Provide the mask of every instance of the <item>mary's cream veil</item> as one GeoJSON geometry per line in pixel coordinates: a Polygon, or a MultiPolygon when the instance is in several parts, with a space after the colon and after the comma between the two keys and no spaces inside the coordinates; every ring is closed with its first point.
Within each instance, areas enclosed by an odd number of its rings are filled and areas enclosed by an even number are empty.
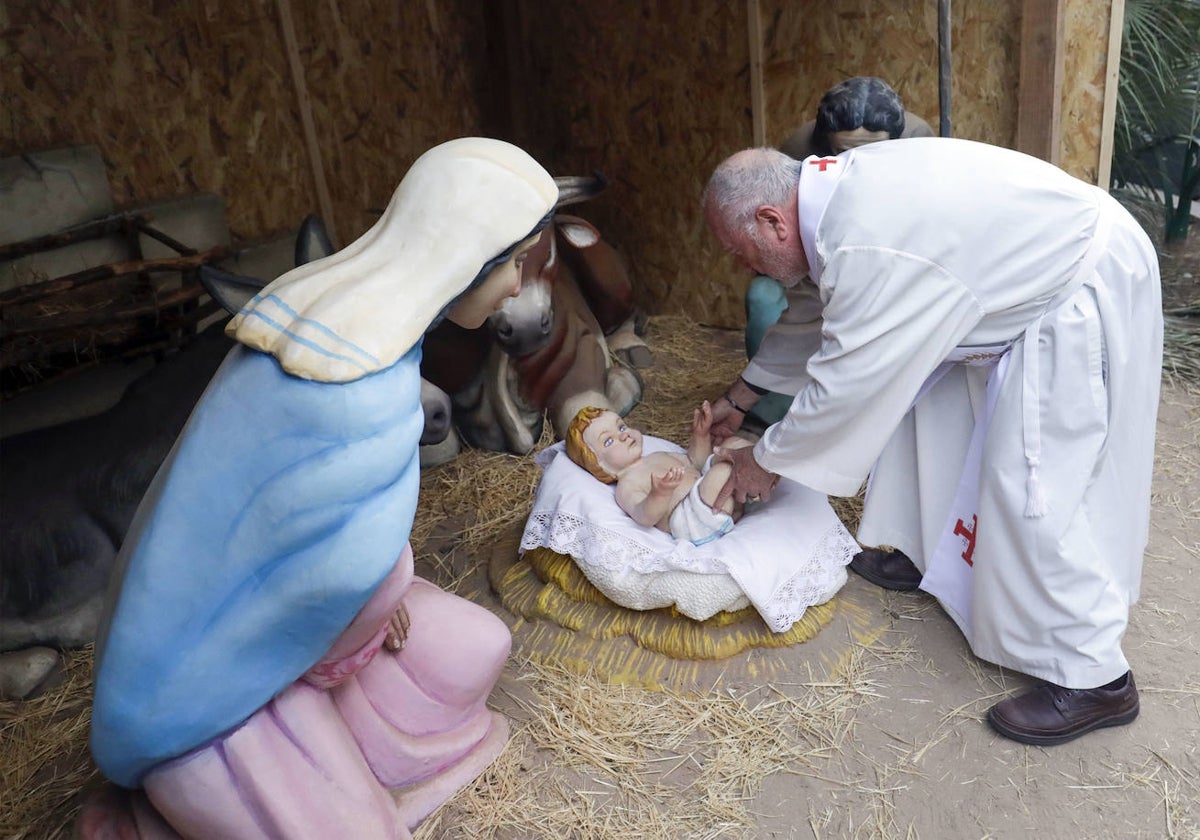
{"type": "Polygon", "coordinates": [[[357,240],[333,255],[288,271],[266,287],[231,320],[226,332],[248,346],[273,354],[289,374],[326,382],[346,382],[390,366],[413,346],[444,306],[469,286],[484,264],[527,236],[555,204],[558,193],[552,177],[522,149],[502,141],[482,138],[461,138],[436,146],[417,159],[399,185],[381,219],[357,240]]]}

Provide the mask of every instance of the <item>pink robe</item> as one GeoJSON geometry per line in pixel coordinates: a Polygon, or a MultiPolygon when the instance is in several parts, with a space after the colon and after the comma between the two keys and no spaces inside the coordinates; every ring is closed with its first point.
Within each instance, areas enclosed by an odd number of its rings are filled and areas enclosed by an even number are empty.
{"type": "Polygon", "coordinates": [[[78,829],[83,840],[196,840],[277,838],[322,840],[351,836],[360,840],[400,840],[459,788],[473,780],[502,749],[507,739],[507,722],[484,705],[508,655],[512,637],[503,622],[487,610],[414,576],[411,548],[407,546],[392,572],[321,661],[238,727],[207,744],[153,769],[146,777],[144,793],[111,788],[86,805],[78,829]],[[411,622],[404,648],[394,653],[382,648],[392,614],[403,603],[411,622]]]}

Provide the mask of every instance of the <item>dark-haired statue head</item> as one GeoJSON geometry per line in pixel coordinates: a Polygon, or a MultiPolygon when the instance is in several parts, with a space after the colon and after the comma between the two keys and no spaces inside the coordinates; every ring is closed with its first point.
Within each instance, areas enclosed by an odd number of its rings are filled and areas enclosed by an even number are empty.
{"type": "Polygon", "coordinates": [[[878,77],[852,77],[827,90],[820,102],[812,137],[813,152],[822,155],[837,154],[850,148],[876,141],[899,138],[905,127],[905,113],[902,101],[894,89],[878,77]]]}

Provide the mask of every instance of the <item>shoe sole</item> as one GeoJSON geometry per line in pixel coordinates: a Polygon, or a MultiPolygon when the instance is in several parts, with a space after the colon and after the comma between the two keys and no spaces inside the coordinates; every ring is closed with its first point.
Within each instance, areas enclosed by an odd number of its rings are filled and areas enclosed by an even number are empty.
{"type": "Polygon", "coordinates": [[[904,592],[915,591],[919,589],[919,582],[912,584],[899,584],[892,579],[864,571],[856,566],[853,561],[849,565],[850,569],[866,580],[882,588],[893,591],[899,591],[904,592]]]}
{"type": "Polygon", "coordinates": [[[1129,724],[1138,717],[1140,710],[1140,702],[1129,711],[1097,720],[1083,728],[1062,734],[1052,735],[1043,735],[1025,732],[1011,728],[999,720],[992,709],[988,710],[987,719],[992,728],[1001,735],[1015,741],[1026,744],[1040,746],[1052,746],[1068,742],[1098,729],[1129,724]]]}

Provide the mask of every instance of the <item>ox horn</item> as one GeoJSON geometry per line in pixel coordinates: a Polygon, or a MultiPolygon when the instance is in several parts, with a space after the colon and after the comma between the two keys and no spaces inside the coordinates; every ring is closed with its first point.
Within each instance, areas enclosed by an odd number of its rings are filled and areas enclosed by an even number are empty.
{"type": "Polygon", "coordinates": [[[607,188],[608,182],[604,175],[596,171],[591,176],[561,176],[553,178],[559,191],[559,196],[555,205],[556,209],[590,200],[598,195],[607,188]]]}

